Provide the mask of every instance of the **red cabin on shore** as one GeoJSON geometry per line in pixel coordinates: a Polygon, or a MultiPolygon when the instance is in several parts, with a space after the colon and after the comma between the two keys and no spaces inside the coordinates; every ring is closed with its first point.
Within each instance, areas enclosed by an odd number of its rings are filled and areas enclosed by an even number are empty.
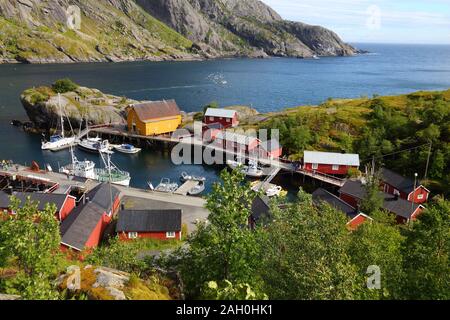
{"type": "Polygon", "coordinates": [[[232,151],[239,152],[247,154],[254,153],[258,154],[258,148],[260,143],[259,139],[253,136],[244,135],[228,131],[223,131],[218,133],[214,142],[215,146],[221,147],[227,150],[232,151]]]}
{"type": "MultiPolygon", "coordinates": [[[[47,204],[54,204],[57,209],[55,213],[55,216],[58,221],[62,221],[66,219],[75,207],[76,205],[76,198],[70,195],[66,194],[39,193],[35,192],[15,192],[11,195],[15,197],[20,201],[21,206],[25,204],[30,197],[31,202],[38,203],[38,210],[42,212],[47,204]]],[[[10,198],[11,196],[4,192],[0,192],[0,211],[5,211],[9,213],[14,213],[10,211],[10,198]]]]}
{"type": "Polygon", "coordinates": [[[118,220],[116,227],[116,232],[119,236],[119,240],[131,240],[141,238],[149,238],[163,240],[181,240],[182,210],[178,209],[173,210],[120,210],[118,220]]]}
{"type": "Polygon", "coordinates": [[[61,246],[63,251],[69,248],[80,252],[86,249],[97,247],[102,239],[104,230],[110,223],[120,204],[120,191],[114,187],[110,187],[108,183],[103,183],[92,190],[85,195],[85,204],[81,205],[74,209],[72,213],[61,223],[60,231],[61,235],[61,246]],[[111,195],[114,202],[111,205],[111,195]]]}
{"type": "Polygon", "coordinates": [[[282,154],[282,147],[279,142],[279,141],[275,139],[272,139],[267,141],[261,142],[259,148],[260,152],[259,154],[261,158],[265,158],[274,159],[280,158],[282,154]]]}
{"type": "Polygon", "coordinates": [[[382,187],[384,192],[394,195],[398,195],[400,198],[419,204],[427,202],[430,192],[430,191],[420,184],[420,180],[415,182],[413,179],[406,178],[402,176],[397,173],[385,168],[381,168],[381,173],[382,187]]]}
{"type": "Polygon", "coordinates": [[[326,203],[332,207],[343,213],[348,217],[348,221],[347,225],[348,229],[352,230],[356,230],[360,225],[367,221],[372,221],[372,218],[359,211],[353,206],[352,206],[335,195],[322,188],[319,188],[312,194],[313,202],[316,206],[322,203],[326,203]]]}
{"type": "Polygon", "coordinates": [[[229,128],[238,126],[239,123],[237,111],[233,110],[216,108],[208,108],[205,113],[204,118],[204,124],[220,123],[223,127],[224,128],[229,128]]]}
{"type": "MultiPolygon", "coordinates": [[[[397,195],[393,195],[379,191],[383,201],[383,209],[396,215],[398,223],[406,223],[417,218],[424,209],[422,205],[413,203],[401,198],[397,195]]],[[[356,208],[359,208],[361,201],[366,197],[366,191],[361,181],[347,180],[343,187],[339,190],[340,198],[348,204],[356,208]]]]}
{"type": "Polygon", "coordinates": [[[303,165],[303,169],[307,171],[313,171],[328,174],[344,175],[348,174],[350,168],[358,169],[360,164],[359,155],[357,154],[348,154],[334,153],[324,152],[308,151],[304,151],[303,165]]]}

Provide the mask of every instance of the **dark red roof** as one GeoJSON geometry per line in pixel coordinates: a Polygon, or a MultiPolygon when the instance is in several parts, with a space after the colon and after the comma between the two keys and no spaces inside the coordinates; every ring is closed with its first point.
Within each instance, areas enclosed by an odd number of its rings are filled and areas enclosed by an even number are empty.
{"type": "Polygon", "coordinates": [[[146,102],[132,105],[132,107],[135,111],[139,119],[144,122],[147,121],[160,118],[172,117],[180,115],[180,110],[175,101],[176,100],[164,100],[162,101],[158,101],[146,102]]]}

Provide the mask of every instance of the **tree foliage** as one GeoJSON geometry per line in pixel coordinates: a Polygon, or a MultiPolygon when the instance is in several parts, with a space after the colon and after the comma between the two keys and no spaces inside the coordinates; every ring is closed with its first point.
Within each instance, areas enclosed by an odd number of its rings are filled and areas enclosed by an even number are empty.
{"type": "Polygon", "coordinates": [[[70,92],[76,90],[79,86],[71,80],[67,78],[63,78],[65,79],[60,79],[55,82],[52,86],[53,91],[57,93],[65,93],[70,92]]]}
{"type": "Polygon", "coordinates": [[[25,299],[52,299],[58,297],[53,285],[51,281],[56,274],[59,256],[60,235],[58,222],[55,218],[56,206],[47,204],[43,211],[38,211],[38,204],[32,202],[28,199],[26,203],[21,205],[19,200],[12,196],[10,209],[15,213],[5,216],[0,221],[0,237],[1,241],[0,250],[0,256],[6,257],[14,262],[18,269],[19,273],[14,279],[0,283],[5,287],[7,292],[20,294],[25,299]]]}
{"type": "Polygon", "coordinates": [[[238,284],[249,284],[255,290],[259,289],[260,281],[255,271],[260,261],[260,255],[258,239],[258,233],[248,229],[248,219],[251,213],[251,206],[254,196],[248,184],[244,182],[243,174],[238,171],[229,172],[225,170],[221,174],[222,183],[215,184],[212,192],[208,197],[206,206],[210,212],[208,223],[198,223],[196,232],[188,238],[187,243],[188,250],[180,250],[179,254],[181,257],[179,265],[179,269],[188,290],[188,295],[198,297],[205,284],[210,281],[222,282],[226,280],[238,284]]]}

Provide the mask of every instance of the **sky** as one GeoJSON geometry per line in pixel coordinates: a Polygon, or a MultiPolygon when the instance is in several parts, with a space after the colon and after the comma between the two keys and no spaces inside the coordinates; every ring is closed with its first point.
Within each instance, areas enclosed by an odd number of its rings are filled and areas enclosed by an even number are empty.
{"type": "Polygon", "coordinates": [[[433,44],[450,44],[450,0],[261,0],[274,9],[285,19],[304,22],[310,24],[323,26],[331,29],[339,34],[344,41],[349,42],[392,43],[433,44]]]}

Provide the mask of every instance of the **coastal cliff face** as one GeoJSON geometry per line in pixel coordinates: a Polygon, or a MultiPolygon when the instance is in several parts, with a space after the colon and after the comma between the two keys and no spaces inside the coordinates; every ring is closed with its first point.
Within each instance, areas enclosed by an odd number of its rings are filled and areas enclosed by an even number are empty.
{"type": "Polygon", "coordinates": [[[311,57],[315,55],[331,56],[356,54],[358,50],[344,43],[334,32],[319,26],[312,26],[297,22],[284,21],[272,8],[257,0],[43,0],[0,0],[0,62],[25,62],[29,63],[119,61],[151,60],[155,61],[172,60],[190,60],[231,56],[265,57],[272,56],[311,57]],[[81,30],[72,30],[67,27],[67,8],[71,5],[77,5],[81,11],[81,30]]]}

